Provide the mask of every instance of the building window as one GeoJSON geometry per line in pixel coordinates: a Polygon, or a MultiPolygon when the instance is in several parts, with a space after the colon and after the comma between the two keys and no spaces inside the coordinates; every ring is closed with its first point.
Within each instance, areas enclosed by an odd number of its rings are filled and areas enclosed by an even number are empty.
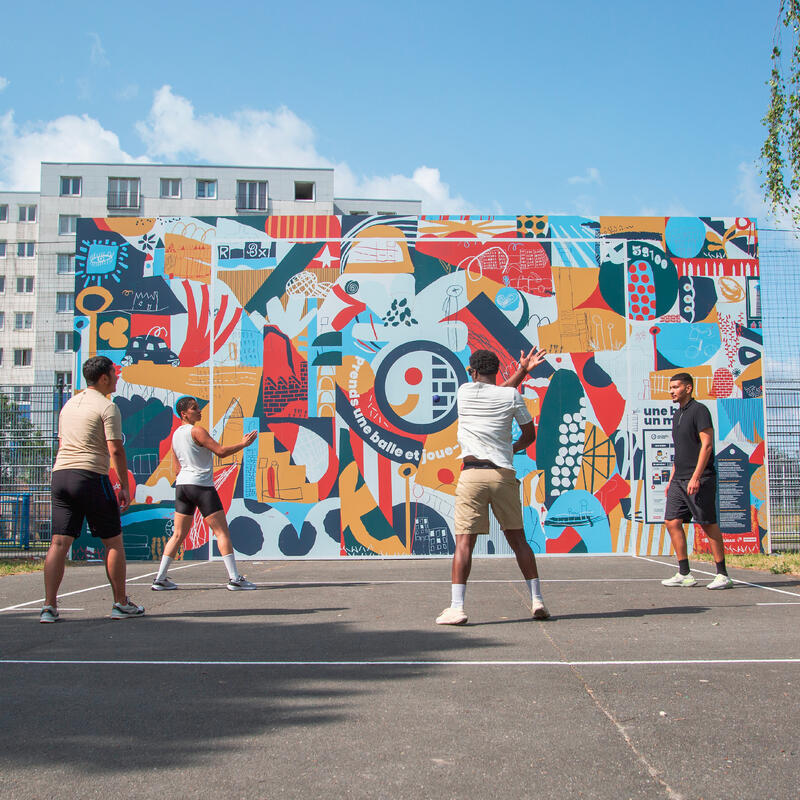
{"type": "Polygon", "coordinates": [[[129,209],[138,210],[140,203],[139,178],[108,178],[108,209],[129,209]]]}
{"type": "Polygon", "coordinates": [[[57,274],[74,274],[75,270],[75,258],[74,254],[62,254],[57,254],[57,274]]]}
{"type": "Polygon", "coordinates": [[[55,332],[55,352],[69,352],[71,349],[72,332],[55,332]]]}
{"type": "Polygon", "coordinates": [[[177,179],[161,178],[160,183],[160,198],[172,198],[179,199],[181,196],[181,179],[177,179]]]}
{"type": "Polygon", "coordinates": [[[31,386],[14,386],[14,402],[17,404],[30,404],[31,400],[31,386]]]}
{"type": "Polygon", "coordinates": [[[14,366],[19,367],[32,366],[32,349],[28,348],[14,349],[14,366]]]}
{"type": "Polygon", "coordinates": [[[3,294],[5,291],[5,276],[3,275],[4,276],[0,276],[0,294],[3,294]]]}
{"type": "Polygon", "coordinates": [[[19,205],[19,222],[36,222],[36,213],[37,205],[19,205]]]}
{"type": "Polygon", "coordinates": [[[306,201],[313,201],[315,198],[315,182],[299,181],[294,181],[295,195],[295,200],[306,201]]]}
{"type": "Polygon", "coordinates": [[[33,312],[16,312],[15,315],[14,330],[30,330],[33,326],[33,312]]]}
{"type": "Polygon", "coordinates": [[[21,241],[17,243],[17,256],[23,258],[33,258],[35,255],[35,242],[31,241],[21,241]]]}
{"type": "Polygon", "coordinates": [[[8,205],[3,203],[0,207],[0,222],[8,222],[8,205]]]}
{"type": "Polygon", "coordinates": [[[77,228],[77,222],[79,217],[76,215],[59,215],[59,227],[58,229],[59,235],[75,235],[77,228]]]}
{"type": "Polygon", "coordinates": [[[81,196],[81,177],[69,177],[61,176],[60,193],[61,196],[81,196]]]}
{"type": "Polygon", "coordinates": [[[2,366],[3,362],[3,350],[4,349],[0,348],[0,366],[2,366]]]}
{"type": "Polygon", "coordinates": [[[237,181],[237,202],[236,206],[238,210],[266,210],[267,206],[267,181],[237,181]]]}
{"type": "Polygon", "coordinates": [[[1,311],[0,312],[0,330],[3,330],[4,328],[5,317],[5,313],[1,311]]]}
{"type": "Polygon", "coordinates": [[[58,386],[71,387],[72,383],[72,371],[56,371],[55,374],[55,385],[58,386]]]}
{"type": "Polygon", "coordinates": [[[74,309],[74,295],[70,292],[57,292],[57,312],[72,312],[74,309]]]}
{"type": "Polygon", "coordinates": [[[198,179],[196,183],[196,197],[199,199],[216,199],[217,195],[217,180],[200,180],[198,179]]]}
{"type": "Polygon", "coordinates": [[[6,241],[0,241],[0,258],[4,258],[6,257],[6,253],[7,245],[6,241]]]}
{"type": "Polygon", "coordinates": [[[27,276],[23,277],[18,277],[16,284],[16,291],[18,294],[27,293],[33,293],[34,289],[34,278],[31,276],[27,276]]]}

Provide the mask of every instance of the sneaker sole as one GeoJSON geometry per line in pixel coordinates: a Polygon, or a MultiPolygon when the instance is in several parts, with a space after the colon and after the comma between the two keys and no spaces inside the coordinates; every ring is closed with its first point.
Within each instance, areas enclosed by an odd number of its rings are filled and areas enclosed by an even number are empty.
{"type": "Polygon", "coordinates": [[[226,588],[231,591],[243,591],[254,590],[258,587],[254,586],[249,586],[245,587],[226,585],[226,588]]]}
{"type": "Polygon", "coordinates": [[[112,611],[111,618],[117,620],[140,617],[144,616],[144,612],[139,613],[135,614],[114,614],[112,611]]]}
{"type": "Polygon", "coordinates": [[[169,591],[178,589],[178,585],[172,586],[165,586],[151,585],[151,590],[156,591],[169,591]]]}
{"type": "Polygon", "coordinates": [[[61,622],[60,616],[59,618],[51,619],[44,619],[40,618],[39,621],[42,624],[51,624],[61,622]]]}
{"type": "Polygon", "coordinates": [[[550,618],[550,613],[542,609],[538,609],[533,612],[533,620],[545,620],[550,618]]]}
{"type": "Polygon", "coordinates": [[[730,589],[734,588],[732,584],[727,584],[725,585],[713,587],[709,584],[706,588],[709,590],[721,590],[730,589]]]}

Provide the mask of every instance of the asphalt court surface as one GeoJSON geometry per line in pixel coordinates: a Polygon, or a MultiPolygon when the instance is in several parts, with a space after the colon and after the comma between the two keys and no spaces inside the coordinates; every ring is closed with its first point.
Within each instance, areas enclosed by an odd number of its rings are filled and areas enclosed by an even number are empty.
{"type": "Polygon", "coordinates": [[[148,609],[143,619],[110,620],[111,595],[101,566],[68,567],[60,600],[63,622],[40,626],[41,573],[0,578],[0,796],[12,798],[103,797],[315,797],[478,798],[492,795],[539,798],[795,798],[800,795],[800,579],[735,569],[733,590],[706,591],[709,564],[693,563],[698,588],[662,588],[660,580],[675,573],[674,559],[628,557],[546,557],[538,559],[550,621],[530,620],[524,587],[513,559],[476,559],[466,594],[467,626],[437,627],[432,620],[449,602],[449,560],[246,562],[240,567],[259,590],[229,593],[222,563],[178,563],[169,573],[181,588],[172,592],[150,592],[154,563],[129,563],[129,594],[148,609]]]}

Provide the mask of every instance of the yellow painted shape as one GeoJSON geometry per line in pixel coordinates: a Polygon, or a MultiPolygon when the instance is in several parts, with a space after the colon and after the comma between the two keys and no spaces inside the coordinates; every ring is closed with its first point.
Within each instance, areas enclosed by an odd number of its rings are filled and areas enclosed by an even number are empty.
{"type": "Polygon", "coordinates": [[[101,324],[98,332],[100,338],[106,340],[112,348],[120,349],[126,347],[128,343],[128,336],[125,334],[129,327],[129,320],[124,317],[117,317],[112,321],[108,321],[101,324]]]}
{"type": "Polygon", "coordinates": [[[457,443],[457,420],[445,429],[427,435],[421,460],[416,473],[416,483],[455,496],[455,488],[461,468],[460,449],[457,443]],[[443,469],[449,469],[454,475],[452,484],[443,484],[439,477],[439,472],[443,469]]]}
{"type": "MultiPolygon", "coordinates": [[[[713,377],[711,365],[700,365],[679,370],[687,372],[692,376],[694,383],[693,395],[697,400],[708,399],[717,399],[713,394],[713,377]]],[[[676,373],[675,369],[650,371],[649,375],[651,398],[655,400],[672,400],[668,390],[670,377],[676,373]]]]}
{"type": "Polygon", "coordinates": [[[413,411],[417,406],[419,402],[420,396],[415,394],[410,394],[403,403],[395,405],[390,403],[389,405],[398,416],[402,417],[413,411]]]}
{"type": "Polygon", "coordinates": [[[365,547],[379,555],[400,555],[406,553],[405,545],[395,534],[384,541],[376,539],[370,535],[361,519],[362,514],[376,507],[376,503],[367,485],[363,484],[360,488],[356,489],[358,477],[358,468],[356,462],[351,462],[340,473],[339,484],[341,503],[341,517],[342,527],[349,527],[355,539],[365,547]]]}
{"type": "Polygon", "coordinates": [[[619,505],[615,505],[609,512],[608,515],[611,537],[611,551],[616,553],[619,538],[620,528],[624,516],[619,505]]]}
{"type": "Polygon", "coordinates": [[[762,359],[759,359],[748,365],[736,379],[735,382],[738,387],[742,390],[744,382],[757,379],[762,377],[762,359]]]}
{"type": "Polygon", "coordinates": [[[237,270],[219,270],[216,277],[226,284],[234,295],[238,303],[243,307],[245,306],[274,270],[274,268],[250,269],[245,268],[237,270]]]}
{"type": "Polygon", "coordinates": [[[359,395],[374,387],[374,373],[370,364],[366,360],[347,355],[343,357],[342,364],[336,367],[336,382],[346,395],[351,389],[359,395]]]}
{"type": "Polygon", "coordinates": [[[171,276],[188,279],[210,284],[211,270],[211,245],[195,239],[177,234],[169,234],[164,235],[165,255],[165,272],[171,276]]]}
{"type": "Polygon", "coordinates": [[[614,234],[636,232],[654,233],[663,238],[666,225],[666,217],[633,217],[611,216],[601,216],[599,220],[600,228],[599,232],[601,236],[614,234]]]}

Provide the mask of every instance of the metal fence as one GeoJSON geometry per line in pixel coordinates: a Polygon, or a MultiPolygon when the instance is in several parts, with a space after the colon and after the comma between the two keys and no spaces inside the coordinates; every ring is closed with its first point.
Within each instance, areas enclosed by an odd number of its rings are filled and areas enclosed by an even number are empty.
{"type": "Polygon", "coordinates": [[[0,386],[0,557],[26,557],[43,555],[49,546],[51,535],[50,476],[57,448],[57,424],[59,410],[70,395],[70,388],[62,386],[55,387],[0,386]]]}

